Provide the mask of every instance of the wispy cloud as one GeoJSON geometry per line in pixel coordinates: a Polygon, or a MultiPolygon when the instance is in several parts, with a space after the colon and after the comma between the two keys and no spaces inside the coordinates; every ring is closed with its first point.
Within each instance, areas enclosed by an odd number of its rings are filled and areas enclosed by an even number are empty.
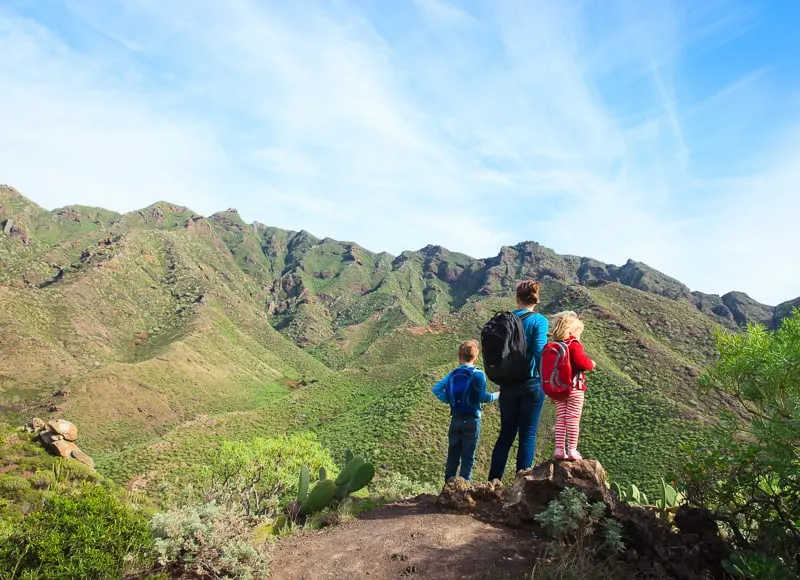
{"type": "Polygon", "coordinates": [[[777,75],[797,89],[798,75],[787,80],[776,52],[723,72],[718,64],[748,46],[748,34],[770,18],[749,4],[728,0],[712,3],[603,3],[503,1],[464,5],[441,0],[418,0],[408,3],[210,1],[203,0],[99,2],[72,0],[37,5],[11,0],[0,12],[0,176],[47,207],[77,202],[130,210],[164,197],[206,213],[234,205],[249,219],[354,241],[373,249],[396,252],[433,243],[480,256],[496,254],[499,245],[533,238],[557,250],[620,263],[629,257],[649,263],[701,290],[721,292],[737,288],[771,303],[800,294],[800,275],[763,251],[777,241],[795,246],[800,240],[790,229],[764,229],[741,244],[743,225],[760,213],[792,208],[799,146],[788,123],[764,111],[763,101],[775,92],[777,75]],[[756,262],[770,273],[759,277],[730,263],[756,262]],[[772,196],[753,213],[753,197],[767,187],[772,196]],[[756,160],[747,143],[755,140],[765,146],[756,160]],[[724,254],[736,247],[735,261],[724,254]]]}

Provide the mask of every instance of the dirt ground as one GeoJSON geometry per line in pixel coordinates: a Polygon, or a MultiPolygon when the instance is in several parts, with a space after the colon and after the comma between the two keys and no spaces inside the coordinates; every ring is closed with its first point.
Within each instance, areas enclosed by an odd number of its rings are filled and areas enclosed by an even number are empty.
{"type": "Polygon", "coordinates": [[[446,513],[436,508],[434,496],[423,496],[379,508],[345,524],[288,538],[278,545],[270,569],[270,578],[277,580],[358,579],[392,579],[399,578],[420,579],[521,579],[530,574],[535,561],[537,550],[541,545],[531,530],[508,528],[481,521],[469,515],[446,513]]]}

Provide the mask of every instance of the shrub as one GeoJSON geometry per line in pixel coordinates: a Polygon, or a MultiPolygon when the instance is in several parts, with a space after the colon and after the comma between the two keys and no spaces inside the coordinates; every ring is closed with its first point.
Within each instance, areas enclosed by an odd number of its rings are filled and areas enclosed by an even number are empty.
{"type": "Polygon", "coordinates": [[[800,441],[800,314],[797,309],[791,318],[785,319],[779,329],[773,333],[758,325],[750,325],[745,333],[738,334],[723,332],[718,335],[719,361],[703,378],[701,384],[708,389],[718,389],[735,397],[746,412],[745,417],[727,412],[713,431],[711,444],[706,448],[690,451],[691,456],[682,473],[689,502],[711,510],[736,548],[743,552],[760,552],[774,559],[779,558],[800,572],[800,441]]]}
{"type": "Polygon", "coordinates": [[[221,504],[238,503],[244,506],[248,514],[259,514],[276,512],[279,504],[298,494],[298,474],[305,463],[315,474],[322,466],[331,472],[334,462],[312,433],[300,433],[288,437],[258,438],[248,441],[223,441],[219,454],[208,471],[209,483],[207,497],[216,500],[221,504]]]}
{"type": "Polygon", "coordinates": [[[376,481],[375,486],[377,492],[387,500],[393,500],[413,497],[424,494],[437,494],[441,490],[436,484],[419,482],[411,479],[405,475],[399,473],[391,472],[391,473],[376,481]]]}
{"type": "Polygon", "coordinates": [[[150,522],[155,539],[155,546],[159,564],[171,569],[204,577],[231,577],[244,580],[266,575],[269,562],[268,553],[264,546],[257,548],[249,541],[254,529],[241,511],[231,507],[219,507],[214,502],[200,505],[178,509],[155,515],[150,522]]]}
{"type": "Polygon", "coordinates": [[[27,479],[25,477],[13,475],[2,475],[0,478],[0,492],[5,493],[23,491],[27,490],[31,488],[31,482],[27,479]]]}
{"type": "Polygon", "coordinates": [[[572,488],[567,488],[560,493],[557,499],[553,500],[544,511],[538,514],[534,518],[550,536],[559,541],[571,541],[577,544],[584,545],[584,540],[596,534],[599,538],[600,542],[595,551],[601,553],[613,554],[624,550],[621,525],[615,520],[605,517],[606,505],[601,502],[590,504],[584,494],[579,490],[572,488]]]}
{"type": "Polygon", "coordinates": [[[56,477],[52,471],[37,471],[29,478],[32,485],[37,488],[41,489],[45,489],[55,485],[56,483],[56,477]]]}
{"type": "Polygon", "coordinates": [[[762,553],[754,552],[736,552],[727,560],[723,561],[723,569],[735,579],[754,580],[797,580],[797,576],[787,569],[783,561],[776,558],[771,558],[762,553]]]}
{"type": "Polygon", "coordinates": [[[58,494],[47,500],[43,508],[30,514],[8,535],[0,540],[0,568],[10,571],[9,578],[120,578],[124,572],[148,564],[151,556],[152,540],[145,516],[129,507],[104,487],[88,485],[75,492],[58,494]]]}
{"type": "Polygon", "coordinates": [[[573,488],[567,488],[560,493],[557,499],[553,500],[544,511],[536,515],[535,519],[556,542],[551,544],[547,554],[540,559],[530,576],[535,580],[581,580],[585,578],[607,579],[628,578],[628,573],[620,568],[613,556],[624,550],[621,522],[605,516],[606,506],[601,502],[590,504],[582,492],[573,488]]]}

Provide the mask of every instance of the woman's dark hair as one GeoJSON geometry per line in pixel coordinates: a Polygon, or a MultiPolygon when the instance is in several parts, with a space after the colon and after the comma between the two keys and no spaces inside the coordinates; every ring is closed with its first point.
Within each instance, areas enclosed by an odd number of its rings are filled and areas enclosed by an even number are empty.
{"type": "Polygon", "coordinates": [[[540,286],[538,282],[527,280],[519,283],[516,288],[516,298],[520,304],[528,306],[539,304],[540,300],[539,295],[540,286]]]}

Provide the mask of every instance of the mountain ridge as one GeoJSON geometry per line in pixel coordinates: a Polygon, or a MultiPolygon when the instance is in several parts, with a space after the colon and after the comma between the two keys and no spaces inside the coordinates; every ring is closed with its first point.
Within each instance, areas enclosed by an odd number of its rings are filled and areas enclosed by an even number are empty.
{"type": "MultiPolygon", "coordinates": [[[[359,263],[353,253],[363,252],[378,259],[390,259],[394,268],[415,257],[422,257],[426,274],[437,265],[447,272],[437,272],[450,283],[456,283],[452,266],[462,265],[466,269],[485,269],[488,277],[506,278],[510,271],[499,272],[511,261],[521,262],[529,267],[519,269],[517,273],[524,276],[526,270],[532,270],[537,278],[549,277],[566,282],[588,285],[615,282],[634,288],[662,295],[668,298],[688,300],[704,313],[716,318],[722,325],[743,327],[751,321],[775,328],[796,303],[800,303],[800,297],[773,306],[760,303],[743,292],[734,290],[721,295],[690,290],[685,284],[641,262],[629,259],[621,266],[601,262],[592,258],[566,254],[560,254],[533,241],[523,241],[511,246],[502,246],[495,256],[476,258],[431,243],[417,250],[406,250],[395,256],[388,252],[372,252],[353,242],[317,237],[305,230],[285,230],[256,222],[247,225],[234,207],[205,217],[186,207],[160,200],[144,208],[121,214],[94,207],[72,205],[50,211],[45,210],[10,186],[0,184],[0,201],[10,198],[14,203],[0,205],[0,227],[5,234],[29,242],[29,230],[37,228],[29,221],[32,214],[37,217],[48,216],[55,220],[70,219],[77,222],[86,217],[99,227],[118,229],[142,227],[195,229],[215,223],[224,229],[289,240],[289,258],[315,244],[339,244],[350,253],[352,261],[359,263]],[[105,217],[106,221],[96,219],[99,215],[105,217]]],[[[472,289],[477,281],[461,280],[472,289]]],[[[478,292],[491,293],[487,288],[477,288],[478,292]]],[[[257,262],[253,256],[249,256],[250,262],[257,262]]]]}
{"type": "MultiPolygon", "coordinates": [[[[351,447],[385,467],[421,481],[438,481],[447,410],[432,399],[429,385],[452,364],[456,343],[475,336],[494,311],[513,307],[514,286],[520,278],[537,277],[542,285],[540,310],[547,316],[564,309],[576,309],[586,321],[586,350],[599,362],[585,416],[586,446],[622,482],[657,481],[680,456],[677,445],[698,439],[719,408],[736,410],[735,402],[696,389],[695,380],[715,358],[715,331],[790,313],[791,302],[772,308],[735,293],[718,296],[693,293],[678,281],[633,260],[617,266],[575,256],[562,256],[532,241],[504,247],[495,256],[478,260],[433,244],[395,255],[371,252],[359,245],[244,221],[233,208],[204,217],[182,206],[161,202],[124,214],[74,205],[47,212],[9,188],[0,191],[0,289],[0,350],[5,364],[0,373],[0,416],[15,421],[62,415],[81,425],[86,449],[104,473],[123,483],[178,476],[209,460],[222,439],[277,435],[294,430],[312,430],[335,455],[351,447]]],[[[498,427],[497,409],[488,408],[482,433],[479,472],[498,427]]],[[[539,452],[546,452],[552,415],[546,409],[539,452]]]]}

